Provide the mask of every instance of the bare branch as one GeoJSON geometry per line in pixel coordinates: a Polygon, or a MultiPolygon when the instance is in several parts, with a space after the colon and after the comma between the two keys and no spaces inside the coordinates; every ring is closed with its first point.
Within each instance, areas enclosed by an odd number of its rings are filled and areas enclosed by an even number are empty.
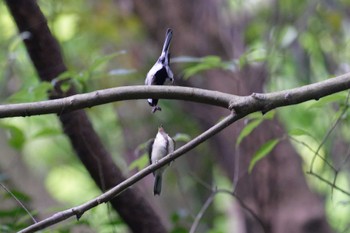
{"type": "MultiPolygon", "coordinates": [[[[175,86],[127,86],[105,89],[83,94],[77,94],[65,98],[29,103],[9,104],[0,106],[0,118],[19,116],[28,116],[55,113],[60,114],[79,109],[100,105],[117,101],[139,99],[156,98],[185,100],[190,101],[209,104],[222,107],[228,108],[230,101],[235,98],[242,98],[240,97],[215,91],[194,88],[175,86]]],[[[147,106],[149,105],[145,102],[147,106]]]]}
{"type": "Polygon", "coordinates": [[[151,165],[145,168],[98,197],[82,205],[59,212],[50,217],[28,227],[19,232],[22,233],[34,232],[45,228],[60,222],[73,216],[75,216],[79,219],[86,211],[91,209],[95,207],[100,204],[105,203],[109,201],[140,180],[149,174],[179,157],[189,151],[216,134],[240,118],[238,115],[230,114],[218,123],[207,130],[189,142],[172,153],[168,155],[162,159],[157,163],[151,165]]]}
{"type": "Polygon", "coordinates": [[[347,191],[338,186],[332,182],[313,172],[313,171],[310,171],[306,172],[306,173],[316,177],[317,178],[327,184],[333,189],[335,189],[339,191],[348,196],[350,196],[350,192],[347,191]]]}
{"type": "MultiPolygon", "coordinates": [[[[220,193],[228,194],[236,199],[243,209],[244,209],[250,213],[255,220],[259,223],[262,228],[263,232],[267,232],[266,226],[265,225],[261,219],[257,216],[255,212],[244,203],[234,191],[226,190],[228,189],[223,189],[211,188],[211,193],[202,207],[198,213],[191,227],[190,232],[193,233],[195,232],[199,224],[199,223],[206,211],[212,203],[217,195],[220,193]]],[[[207,187],[207,184],[204,185],[207,187]]]]}
{"type": "Polygon", "coordinates": [[[221,92],[201,89],[177,86],[129,86],[106,89],[83,94],[79,94],[59,99],[29,103],[0,105],[0,118],[20,116],[28,116],[55,113],[60,114],[83,108],[95,106],[117,101],[137,99],[157,98],[166,99],[176,99],[208,104],[231,109],[238,113],[242,113],[247,114],[258,111],[265,113],[277,107],[292,105],[311,100],[317,100],[321,98],[350,88],[350,72],[340,76],[316,83],[292,89],[264,94],[254,93],[249,96],[238,96],[221,92]]]}
{"type": "Polygon", "coordinates": [[[33,221],[35,223],[37,223],[36,219],[34,217],[21,201],[3,184],[1,182],[0,185],[5,191],[11,195],[14,199],[21,207],[30,217],[33,221]]]}
{"type": "Polygon", "coordinates": [[[215,191],[214,189],[200,210],[197,215],[191,227],[190,232],[190,233],[194,233],[196,230],[199,224],[199,223],[206,211],[212,203],[213,202],[215,197],[217,193],[216,189],[215,191]]]}

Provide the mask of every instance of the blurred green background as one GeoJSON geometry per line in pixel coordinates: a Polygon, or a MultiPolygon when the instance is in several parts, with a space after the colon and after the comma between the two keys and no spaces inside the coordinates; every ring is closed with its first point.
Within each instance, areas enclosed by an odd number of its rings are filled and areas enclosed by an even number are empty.
{"type": "MultiPolygon", "coordinates": [[[[251,19],[243,27],[243,41],[246,46],[240,57],[223,58],[215,54],[200,56],[173,51],[173,70],[178,80],[188,80],[194,77],[199,84],[207,71],[220,69],[233,73],[248,65],[265,65],[269,77],[264,87],[265,92],[282,90],[320,81],[349,71],[350,51],[350,1],[293,1],[289,0],[273,1],[249,1],[227,0],[219,13],[230,18],[246,14],[251,19]]],[[[132,10],[132,3],[127,1],[37,1],[48,20],[48,25],[59,42],[69,71],[65,74],[73,78],[80,93],[126,85],[142,85],[147,72],[159,55],[161,45],[155,42],[139,17],[132,10]]],[[[54,114],[22,118],[0,119],[0,144],[1,148],[0,181],[8,186],[18,198],[45,217],[56,211],[78,205],[97,196],[100,192],[76,157],[54,114]]],[[[319,148],[319,152],[332,166],[319,159],[315,160],[314,171],[350,193],[349,177],[349,145],[350,137],[347,92],[342,92],[316,101],[311,101],[295,106],[278,109],[274,113],[289,133],[282,140],[290,140],[302,158],[304,171],[308,171],[315,151],[319,148]],[[330,135],[325,137],[337,120],[337,125],[330,135]]],[[[107,104],[86,110],[104,144],[126,176],[147,165],[142,145],[156,134],[157,127],[161,121],[171,136],[178,135],[178,147],[202,131],[198,120],[183,112],[179,101],[161,100],[162,112],[154,116],[149,114],[150,109],[145,100],[134,100],[107,104]]],[[[25,35],[18,35],[16,27],[4,3],[0,2],[0,96],[2,104],[38,101],[47,99],[47,92],[52,84],[40,82],[21,40],[25,35]]],[[[167,170],[164,195],[169,197],[150,201],[159,209],[167,209],[165,218],[173,232],[186,232],[193,222],[193,218],[203,204],[203,199],[193,197],[206,195],[209,191],[199,182],[206,177],[191,167],[182,157],[167,170]],[[184,195],[191,190],[191,200],[184,195]],[[176,199],[177,203],[168,204],[171,199],[176,199]]],[[[350,200],[349,196],[332,188],[328,185],[312,176],[305,174],[308,183],[312,189],[320,194],[325,202],[327,219],[335,232],[350,232],[350,200]]],[[[127,232],[126,226],[107,205],[101,205],[85,214],[79,222],[72,219],[54,228],[42,232],[73,232],[76,228],[86,232],[127,232]]],[[[29,217],[14,201],[8,193],[0,189],[0,228],[0,232],[14,232],[27,225],[29,217]]],[[[204,217],[201,225],[202,232],[227,232],[231,224],[237,224],[230,217],[226,203],[228,196],[220,193],[212,205],[210,225],[204,217]]],[[[187,155],[200,154],[202,162],[210,168],[212,180],[207,183],[222,188],[232,189],[232,181],[224,176],[222,170],[211,158],[214,153],[208,142],[187,155]]],[[[152,177],[148,177],[141,185],[144,195],[152,198],[152,177]]],[[[259,124],[265,121],[260,115],[254,115],[249,120],[260,119],[259,124]]],[[[173,44],[181,36],[174,31],[173,44]]]]}

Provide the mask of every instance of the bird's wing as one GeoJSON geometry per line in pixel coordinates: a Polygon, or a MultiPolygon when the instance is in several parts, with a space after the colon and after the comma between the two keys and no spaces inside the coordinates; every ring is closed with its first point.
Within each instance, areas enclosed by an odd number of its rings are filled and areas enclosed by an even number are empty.
{"type": "Polygon", "coordinates": [[[151,155],[152,157],[152,152],[154,141],[156,139],[153,139],[149,140],[147,147],[148,154],[149,158],[149,163],[152,164],[151,155]]]}

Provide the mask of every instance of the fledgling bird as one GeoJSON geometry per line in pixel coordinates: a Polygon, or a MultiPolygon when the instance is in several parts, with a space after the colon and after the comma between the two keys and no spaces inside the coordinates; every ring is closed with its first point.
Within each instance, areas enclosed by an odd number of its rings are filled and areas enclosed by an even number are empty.
{"type": "MultiPolygon", "coordinates": [[[[157,61],[149,71],[147,74],[145,81],[145,85],[163,85],[168,78],[173,84],[174,80],[173,74],[169,66],[170,61],[170,57],[169,48],[173,33],[172,29],[168,28],[166,32],[166,36],[161,55],[157,61]]],[[[149,104],[152,108],[152,113],[156,112],[157,110],[161,111],[161,107],[157,106],[158,102],[158,99],[151,99],[151,98],[147,100],[149,104]]]]}
{"type": "MultiPolygon", "coordinates": [[[[175,141],[164,131],[163,127],[159,127],[158,132],[154,140],[150,143],[149,148],[149,159],[151,164],[157,163],[158,161],[174,151],[175,147],[175,141]]],[[[154,195],[160,195],[161,191],[162,183],[162,175],[166,167],[164,166],[153,172],[155,178],[154,187],[154,195]]]]}

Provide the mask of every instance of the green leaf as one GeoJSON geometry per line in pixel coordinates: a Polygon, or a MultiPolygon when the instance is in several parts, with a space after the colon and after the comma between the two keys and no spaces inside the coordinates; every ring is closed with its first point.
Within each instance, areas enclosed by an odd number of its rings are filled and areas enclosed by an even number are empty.
{"type": "Polygon", "coordinates": [[[5,198],[9,199],[13,199],[13,195],[14,196],[19,200],[25,202],[27,202],[31,200],[31,197],[25,193],[22,192],[18,190],[13,190],[13,189],[9,191],[13,194],[11,195],[10,193],[6,192],[4,195],[5,198]]]}
{"type": "Polygon", "coordinates": [[[269,120],[273,119],[276,113],[277,112],[273,110],[271,111],[270,111],[263,115],[263,119],[268,120],[269,120]]]}
{"type": "Polygon", "coordinates": [[[32,138],[36,138],[52,136],[62,135],[62,131],[60,129],[56,128],[52,128],[46,127],[48,128],[44,128],[39,131],[32,136],[32,138]]]}
{"type": "Polygon", "coordinates": [[[185,142],[185,143],[191,140],[191,137],[187,134],[181,133],[177,133],[173,138],[174,141],[177,142],[185,142]]]}
{"type": "Polygon", "coordinates": [[[8,135],[8,141],[9,145],[16,149],[21,149],[23,146],[25,142],[25,136],[22,130],[19,128],[13,125],[7,124],[2,123],[1,126],[2,127],[6,129],[7,129],[8,135]]]}
{"type": "MultiPolygon", "coordinates": [[[[184,78],[187,79],[192,76],[198,73],[208,70],[217,68],[228,69],[232,66],[232,64],[222,61],[221,57],[215,56],[207,56],[198,60],[194,58],[189,59],[188,57],[186,62],[194,61],[195,63],[191,65],[187,68],[184,71],[184,78]]],[[[177,59],[180,60],[182,59],[177,59]]]]}
{"type": "Polygon", "coordinates": [[[258,151],[254,154],[248,168],[249,173],[251,173],[252,170],[257,162],[263,158],[274,149],[277,144],[278,144],[280,140],[278,139],[272,139],[274,140],[270,140],[261,146],[258,151]]]}
{"type": "Polygon", "coordinates": [[[266,60],[267,54],[266,49],[262,48],[252,48],[241,56],[240,57],[238,60],[238,66],[241,68],[249,64],[259,62],[263,62],[266,60]]]}
{"type": "Polygon", "coordinates": [[[311,136],[310,133],[303,129],[297,128],[295,129],[291,129],[293,130],[288,131],[288,135],[291,136],[311,136]]]}
{"type": "Polygon", "coordinates": [[[340,92],[342,93],[337,93],[324,97],[317,101],[312,103],[309,107],[312,108],[321,108],[330,103],[337,102],[345,101],[347,97],[347,92],[340,92]]]}
{"type": "Polygon", "coordinates": [[[99,67],[108,62],[114,58],[121,55],[125,54],[127,52],[124,50],[122,50],[105,56],[100,57],[94,60],[92,64],[90,66],[88,70],[91,72],[95,70],[99,67]]]}
{"type": "Polygon", "coordinates": [[[188,231],[189,230],[182,226],[178,226],[171,230],[171,233],[187,233],[188,231]]]}
{"type": "Polygon", "coordinates": [[[68,70],[64,72],[59,75],[54,79],[51,82],[54,84],[59,81],[61,81],[69,79],[77,75],[77,74],[72,71],[68,70]]]}
{"type": "Polygon", "coordinates": [[[144,168],[149,164],[149,160],[148,155],[149,154],[145,153],[137,159],[132,162],[129,166],[129,170],[132,170],[136,168],[139,170],[143,169],[144,168]]]}
{"type": "Polygon", "coordinates": [[[49,90],[52,90],[52,86],[51,83],[47,82],[40,82],[39,84],[34,86],[33,88],[29,89],[29,90],[33,97],[33,100],[36,101],[47,99],[48,94],[49,90]]]}
{"type": "Polygon", "coordinates": [[[261,119],[263,115],[262,114],[261,112],[255,112],[250,114],[246,117],[249,118],[250,120],[257,119],[261,119]]]}
{"type": "Polygon", "coordinates": [[[18,91],[11,95],[6,101],[8,103],[29,102],[31,102],[43,100],[47,99],[47,97],[48,91],[52,89],[52,87],[51,83],[47,82],[39,82],[41,83],[36,83],[27,87],[23,87],[18,91]]]}
{"type": "Polygon", "coordinates": [[[243,139],[249,135],[256,127],[260,125],[263,120],[261,119],[256,119],[258,120],[254,120],[250,122],[243,128],[238,137],[236,142],[236,146],[237,146],[241,143],[243,139]]]}

